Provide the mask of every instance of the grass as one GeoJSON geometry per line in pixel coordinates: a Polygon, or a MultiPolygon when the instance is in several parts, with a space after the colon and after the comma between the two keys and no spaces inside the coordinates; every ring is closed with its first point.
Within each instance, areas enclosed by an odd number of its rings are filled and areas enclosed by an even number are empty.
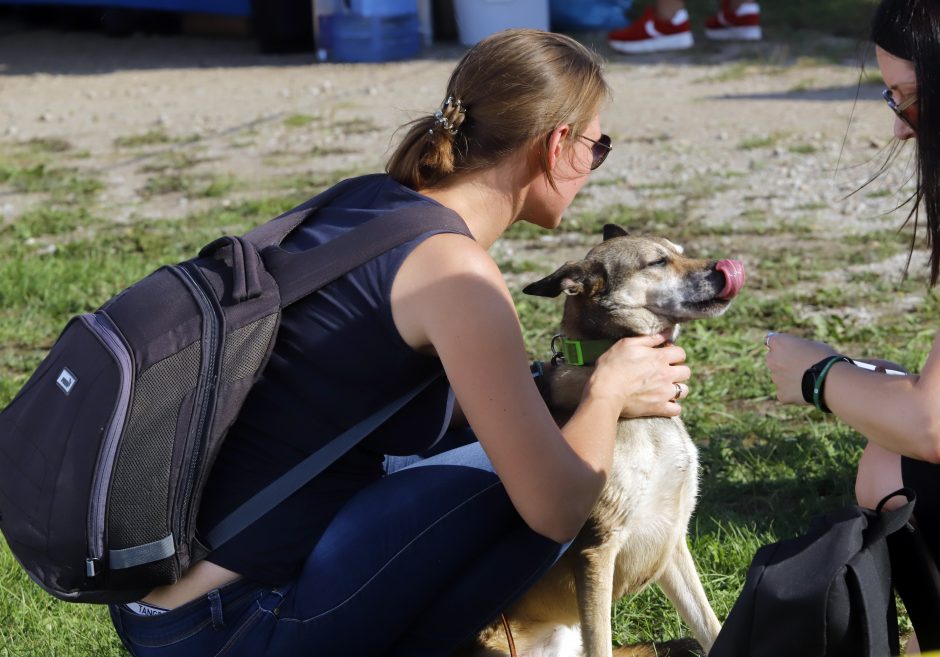
{"type": "Polygon", "coordinates": [[[768,135],[761,135],[747,138],[743,140],[737,145],[740,150],[751,150],[767,148],[771,148],[775,146],[781,138],[781,135],[777,134],[772,134],[768,135]]]}
{"type": "MultiPolygon", "coordinates": [[[[931,344],[940,301],[916,275],[907,280],[867,267],[908,252],[910,234],[881,229],[833,238],[815,219],[828,205],[809,202],[785,213],[779,207],[745,204],[732,216],[691,219],[687,209],[726,189],[741,189],[748,174],[729,170],[682,182],[668,176],[641,189],[633,202],[600,207],[578,200],[561,228],[584,252],[598,239],[603,223],[617,223],[636,233],[662,233],[683,244],[695,257],[743,257],[748,267],[748,286],[723,318],[686,325],[681,341],[694,374],[692,395],[684,406],[684,419],[700,450],[702,495],[688,537],[708,595],[720,619],[727,615],[742,585],[749,561],[759,545],[804,531],[811,516],[850,503],[855,466],[863,439],[834,418],[803,407],[784,407],[774,402],[774,390],[764,363],[763,336],[769,328],[827,340],[850,355],[888,357],[915,371],[922,367],[931,344]],[[897,298],[914,296],[923,300],[898,313],[897,298]],[[856,319],[862,307],[880,318],[876,322],[856,319]]],[[[28,195],[39,200],[0,225],[0,407],[5,406],[37,367],[70,315],[93,310],[108,298],[162,264],[190,257],[204,244],[225,233],[241,233],[306,199],[312,192],[358,170],[292,171],[234,197],[236,178],[189,171],[206,160],[186,148],[154,153],[138,171],[147,175],[142,192],[153,203],[172,193],[201,198],[198,211],[156,220],[144,208],[120,223],[99,204],[103,185],[67,138],[45,137],[0,146],[0,192],[28,195]]],[[[31,583],[0,539],[0,657],[126,657],[103,608],[55,601],[31,583]]],[[[530,358],[545,360],[560,318],[562,300],[523,296],[520,287],[560,265],[554,244],[541,241],[546,231],[519,223],[505,237],[514,241],[514,253],[500,262],[511,283],[530,358]]],[[[768,35],[813,28],[848,37],[864,31],[870,6],[859,0],[762,2],[768,35]]],[[[688,636],[689,632],[660,591],[652,586],[635,598],[617,603],[614,616],[615,640],[624,643],[688,636]]],[[[329,128],[341,135],[368,134],[380,129],[371,120],[358,118],[336,122],[298,114],[282,120],[286,129],[329,128]]],[[[812,155],[818,146],[773,134],[752,136],[729,147],[756,151],[781,145],[795,155],[812,155]]],[[[114,139],[115,148],[134,150],[178,143],[163,130],[151,130],[114,139]]],[[[728,81],[764,72],[772,62],[744,61],[725,68],[712,82],[728,81]]],[[[338,143],[313,147],[312,155],[355,153],[351,146],[338,143]]],[[[703,16],[714,9],[714,0],[689,0],[692,15],[703,16]]],[[[632,138],[669,145],[670,135],[632,138]]],[[[880,190],[867,193],[875,199],[890,194],[880,190]]],[[[231,142],[255,138],[243,132],[231,142]]],[[[611,181],[593,184],[605,192],[611,181]]]]}
{"type": "Polygon", "coordinates": [[[153,129],[146,132],[133,135],[120,136],[114,139],[114,143],[115,147],[125,149],[133,149],[150,146],[168,144],[174,141],[172,137],[162,129],[153,129]]]}
{"type": "MultiPolygon", "coordinates": [[[[629,226],[637,232],[665,232],[695,240],[695,255],[724,253],[730,233],[744,250],[750,239],[763,239],[776,223],[774,238],[781,245],[791,240],[792,248],[762,249],[761,267],[751,270],[747,289],[723,318],[686,325],[682,341],[695,375],[693,393],[683,409],[688,429],[699,445],[702,470],[700,502],[690,530],[690,543],[712,605],[721,619],[727,615],[742,584],[751,556],[760,544],[802,532],[811,516],[850,502],[855,467],[863,439],[831,417],[803,408],[778,406],[763,360],[762,336],[770,327],[830,340],[848,352],[864,355],[868,345],[877,345],[878,353],[916,370],[922,365],[933,337],[929,327],[940,309],[940,300],[928,294],[924,303],[908,313],[890,315],[882,325],[857,324],[838,311],[866,305],[879,309],[870,287],[885,282],[869,273],[852,278],[856,285],[827,285],[828,277],[854,258],[876,260],[906,251],[907,235],[888,230],[846,238],[820,249],[823,237],[797,222],[775,222],[763,212],[743,212],[736,232],[687,220],[678,210],[620,205],[595,211],[583,210],[572,215],[565,229],[582,235],[586,250],[607,220],[629,226]]],[[[158,220],[139,218],[120,225],[98,216],[93,205],[56,205],[28,212],[0,231],[0,250],[13,256],[0,260],[0,404],[5,405],[36,367],[68,316],[93,309],[107,298],[160,265],[190,256],[203,244],[220,235],[244,231],[304,200],[307,181],[283,194],[225,205],[219,197],[209,209],[175,218],[158,220]]],[[[102,607],[72,605],[55,601],[32,585],[6,549],[0,549],[0,656],[117,657],[124,655],[102,607]]],[[[631,600],[618,602],[614,617],[615,640],[626,643],[686,636],[689,632],[658,588],[652,587],[631,600]]],[[[531,358],[545,359],[560,316],[561,300],[522,296],[516,286],[514,294],[531,358]]],[[[551,251],[543,248],[507,265],[505,269],[532,280],[557,266],[551,251]]],[[[534,237],[545,233],[519,225],[508,237],[534,237]]],[[[905,282],[904,291],[924,290],[922,281],[905,282]]],[[[880,295],[886,314],[893,295],[880,295]]]]}
{"type": "Polygon", "coordinates": [[[24,193],[51,193],[56,200],[83,200],[96,195],[104,186],[93,174],[82,172],[74,167],[60,167],[43,162],[29,163],[0,163],[0,185],[7,186],[15,192],[24,193]]]}
{"type": "Polygon", "coordinates": [[[320,117],[306,114],[292,114],[284,119],[284,126],[292,128],[304,127],[320,120],[320,117]]]}
{"type": "Polygon", "coordinates": [[[238,181],[235,177],[228,175],[189,175],[182,173],[159,173],[149,178],[141,189],[140,194],[146,198],[154,196],[177,193],[192,198],[221,198],[237,187],[238,181]]]}
{"type": "MultiPolygon", "coordinates": [[[[934,300],[897,325],[884,328],[853,326],[837,319],[796,313],[798,302],[827,308],[852,300],[842,289],[819,288],[800,295],[791,292],[778,297],[760,294],[775,276],[789,276],[793,285],[815,281],[822,272],[779,258],[770,273],[757,280],[722,319],[687,325],[682,341],[695,375],[694,393],[685,406],[685,421],[700,446],[702,469],[701,499],[690,533],[691,545],[715,612],[723,619],[733,604],[754,550],[764,543],[801,532],[811,516],[850,502],[855,463],[863,443],[860,437],[830,417],[801,408],[784,408],[771,403],[773,390],[763,362],[762,336],[769,326],[832,339],[846,348],[877,343],[881,353],[916,369],[922,364],[932,336],[923,331],[939,308],[934,300]]],[[[104,223],[86,210],[38,212],[0,234],[0,246],[15,257],[0,262],[0,359],[0,405],[8,401],[39,361],[68,316],[88,310],[162,263],[183,258],[219,234],[242,231],[292,206],[299,197],[283,196],[217,208],[173,220],[141,220],[127,226],[104,223]],[[37,239],[69,236],[54,253],[42,255],[21,240],[26,234],[37,239]],[[96,227],[94,238],[80,234],[90,223],[96,227]]],[[[123,654],[102,607],[71,605],[54,601],[31,584],[6,549],[0,549],[0,647],[0,657],[35,655],[116,657],[123,654]]],[[[652,588],[615,607],[615,640],[626,643],[680,637],[689,633],[659,589],[652,588]]],[[[532,358],[546,358],[549,339],[557,325],[561,302],[556,300],[516,296],[532,358]]],[[[656,224],[676,221],[670,214],[620,207],[616,212],[656,224]]],[[[595,239],[598,218],[588,213],[577,224],[588,230],[585,240],[595,239]]],[[[525,260],[518,267],[535,278],[539,263],[525,260]]]]}

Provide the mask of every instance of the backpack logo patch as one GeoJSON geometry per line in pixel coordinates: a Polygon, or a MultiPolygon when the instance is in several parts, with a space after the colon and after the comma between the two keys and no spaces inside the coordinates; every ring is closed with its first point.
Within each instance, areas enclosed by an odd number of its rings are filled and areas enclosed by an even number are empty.
{"type": "Polygon", "coordinates": [[[68,396],[77,382],[77,377],[67,368],[63,368],[58,377],[56,383],[61,390],[68,396]]]}

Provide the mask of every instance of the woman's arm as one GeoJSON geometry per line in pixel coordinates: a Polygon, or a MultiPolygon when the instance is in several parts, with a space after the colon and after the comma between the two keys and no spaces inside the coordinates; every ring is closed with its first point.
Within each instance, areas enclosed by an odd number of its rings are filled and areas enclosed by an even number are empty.
{"type": "Polygon", "coordinates": [[[480,246],[463,236],[447,234],[428,238],[404,261],[392,289],[393,318],[404,340],[414,348],[433,350],[440,358],[463,412],[495,468],[518,512],[532,529],[556,541],[571,540],[586,519],[610,471],[616,423],[621,415],[677,415],[680,406],[667,402],[673,396],[674,382],[688,380],[683,351],[677,347],[651,348],[662,340],[658,337],[622,340],[599,361],[578,409],[562,430],[555,424],[532,379],[519,323],[511,296],[496,265],[480,246]]]}
{"type": "MultiPolygon", "coordinates": [[[[825,378],[824,399],[831,411],[871,441],[895,453],[930,462],[940,462],[940,333],[938,333],[921,375],[898,376],[862,369],[846,363],[836,363],[825,378]]],[[[800,388],[803,372],[818,361],[837,352],[825,345],[782,333],[770,337],[767,363],[778,390],[778,398],[787,403],[804,403],[800,388]]]]}

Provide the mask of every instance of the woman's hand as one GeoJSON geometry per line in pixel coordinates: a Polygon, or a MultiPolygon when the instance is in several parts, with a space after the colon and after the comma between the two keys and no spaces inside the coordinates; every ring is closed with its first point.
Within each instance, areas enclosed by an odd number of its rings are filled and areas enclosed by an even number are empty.
{"type": "Polygon", "coordinates": [[[806,404],[802,394],[802,377],[807,369],[824,358],[839,354],[833,348],[825,344],[782,333],[770,333],[766,340],[768,351],[766,360],[773,382],[777,388],[777,399],[783,403],[806,404]]]}
{"type": "Polygon", "coordinates": [[[691,377],[690,369],[684,364],[685,354],[683,349],[673,344],[664,344],[665,338],[659,335],[622,338],[597,361],[594,373],[585,389],[585,395],[608,397],[620,410],[620,417],[677,416],[682,412],[676,400],[688,396],[688,386],[683,384],[691,377]]]}

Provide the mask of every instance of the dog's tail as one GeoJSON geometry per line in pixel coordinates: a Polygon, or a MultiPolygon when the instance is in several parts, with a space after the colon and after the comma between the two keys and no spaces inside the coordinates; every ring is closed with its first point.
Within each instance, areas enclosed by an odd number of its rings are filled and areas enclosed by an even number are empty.
{"type": "Polygon", "coordinates": [[[685,638],[663,642],[635,644],[618,648],[613,651],[614,657],[701,657],[706,654],[698,642],[690,638],[685,638]]]}

